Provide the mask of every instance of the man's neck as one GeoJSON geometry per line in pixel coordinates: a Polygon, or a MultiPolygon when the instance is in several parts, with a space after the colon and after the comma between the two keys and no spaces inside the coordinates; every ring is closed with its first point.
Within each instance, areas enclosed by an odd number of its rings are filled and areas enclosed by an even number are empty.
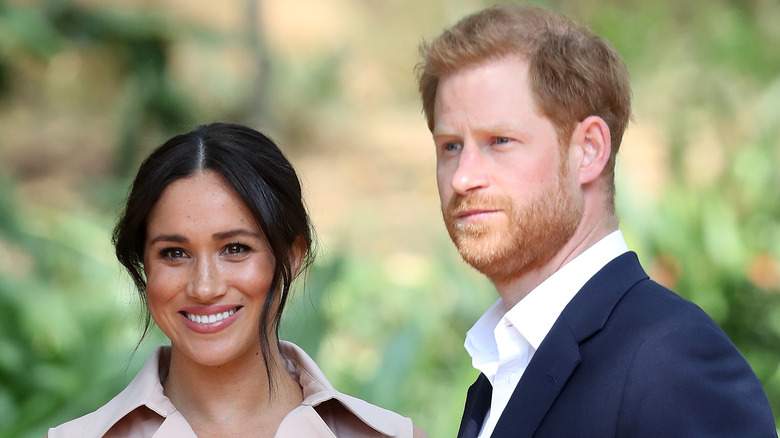
{"type": "Polygon", "coordinates": [[[578,227],[574,234],[565,245],[558,250],[548,262],[536,269],[505,281],[497,282],[492,279],[507,311],[513,307],[533,290],[565,265],[602,239],[617,229],[617,220],[613,218],[600,222],[590,227],[578,227]]]}

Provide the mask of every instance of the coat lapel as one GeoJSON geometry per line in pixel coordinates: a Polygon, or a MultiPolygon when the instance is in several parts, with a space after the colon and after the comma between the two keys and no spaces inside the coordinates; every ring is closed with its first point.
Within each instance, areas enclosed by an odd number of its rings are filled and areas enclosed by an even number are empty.
{"type": "Polygon", "coordinates": [[[607,265],[585,284],[566,307],[534,355],[511,397],[491,437],[531,437],[539,426],[581,361],[580,343],[602,329],[616,304],[629,288],[643,279],[648,278],[641,266],[635,253],[629,252],[618,257],[607,265]]]}
{"type": "Polygon", "coordinates": [[[485,375],[481,373],[473,385],[469,388],[463,415],[458,433],[458,438],[476,438],[480,431],[491,402],[492,390],[492,386],[485,375]]]}
{"type": "Polygon", "coordinates": [[[581,359],[578,344],[568,328],[556,323],[534,356],[519,382],[494,430],[493,437],[531,437],[570,377],[579,364],[581,359]]]}

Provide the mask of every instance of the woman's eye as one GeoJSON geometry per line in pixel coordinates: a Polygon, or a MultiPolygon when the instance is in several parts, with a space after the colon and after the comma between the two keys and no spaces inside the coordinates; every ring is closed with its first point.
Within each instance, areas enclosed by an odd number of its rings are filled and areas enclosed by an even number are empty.
{"type": "Polygon", "coordinates": [[[165,248],[160,251],[160,256],[165,259],[172,260],[178,260],[186,257],[186,253],[183,249],[179,248],[165,248]]]}
{"type": "Polygon", "coordinates": [[[228,255],[240,255],[249,251],[251,249],[246,245],[237,243],[233,243],[227,245],[224,250],[224,253],[228,255]]]}

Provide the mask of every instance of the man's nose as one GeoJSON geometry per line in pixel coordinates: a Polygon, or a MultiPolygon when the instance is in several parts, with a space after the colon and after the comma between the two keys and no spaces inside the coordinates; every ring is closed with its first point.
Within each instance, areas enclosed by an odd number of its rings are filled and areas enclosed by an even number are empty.
{"type": "Polygon", "coordinates": [[[225,294],[227,287],[216,261],[206,258],[199,258],[193,267],[189,283],[188,283],[186,292],[188,296],[202,302],[210,302],[225,294]]]}
{"type": "Polygon", "coordinates": [[[489,175],[485,166],[485,161],[478,147],[469,144],[465,144],[459,156],[457,167],[452,178],[451,185],[454,191],[461,195],[466,195],[474,191],[487,187],[489,184],[489,175]]]}

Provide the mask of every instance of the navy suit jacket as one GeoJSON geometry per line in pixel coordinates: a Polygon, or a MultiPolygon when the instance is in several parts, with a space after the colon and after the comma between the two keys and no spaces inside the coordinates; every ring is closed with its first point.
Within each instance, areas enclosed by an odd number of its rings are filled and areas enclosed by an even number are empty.
{"type": "MultiPolygon", "coordinates": [[[[498,422],[491,437],[777,437],[775,423],[768,400],[759,381],[745,360],[725,334],[700,308],[649,279],[633,252],[617,257],[589,280],[566,307],[532,358],[498,422]]],[[[482,373],[469,390],[458,437],[477,437],[489,408],[492,386],[482,373]]]]}

